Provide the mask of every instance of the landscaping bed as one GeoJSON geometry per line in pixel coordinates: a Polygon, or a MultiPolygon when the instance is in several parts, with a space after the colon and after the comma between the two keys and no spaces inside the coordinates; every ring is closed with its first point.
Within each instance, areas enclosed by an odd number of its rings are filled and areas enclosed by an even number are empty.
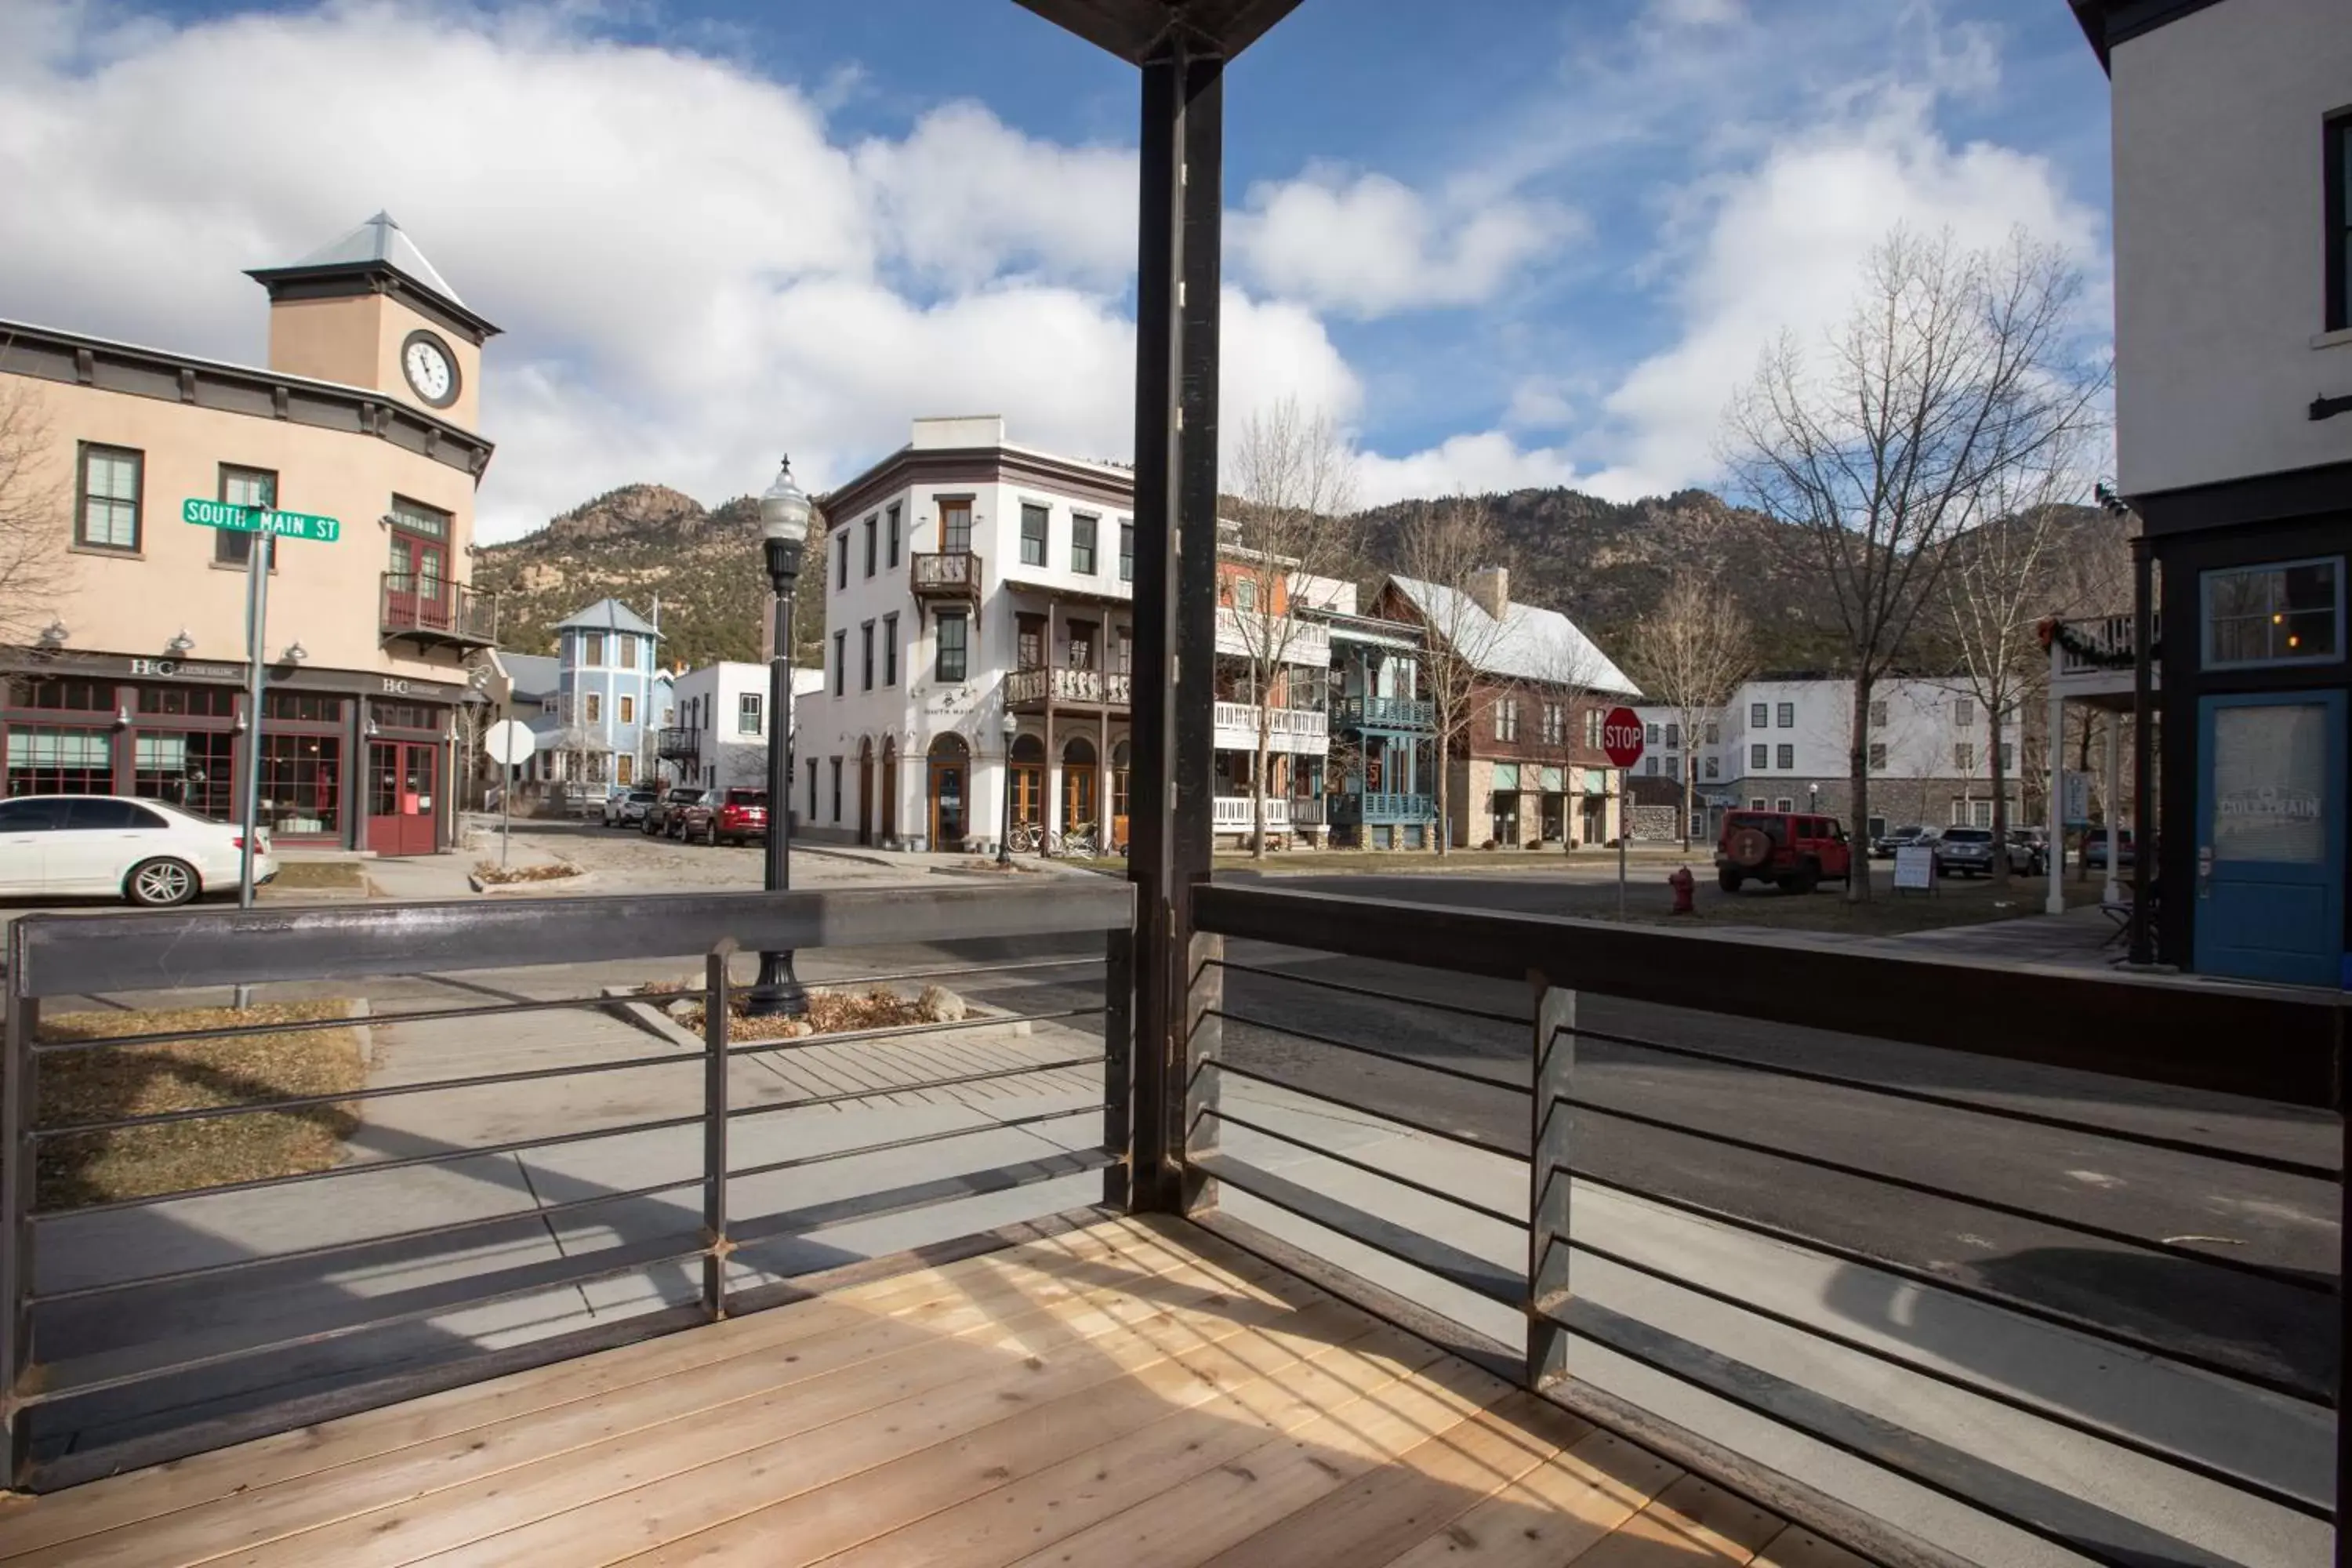
{"type": "Polygon", "coordinates": [[[534,864],[501,866],[487,859],[477,862],[469,877],[470,885],[478,892],[519,891],[558,883],[577,885],[588,876],[581,867],[567,861],[542,862],[534,864]]]}
{"type": "MultiPolygon", "coordinates": [[[[929,987],[912,999],[877,986],[859,991],[807,989],[808,1011],[799,1017],[746,1016],[747,992],[737,988],[730,996],[732,1014],[728,1037],[737,1041],[783,1039],[956,1021],[970,1016],[963,1002],[940,987],[929,987]]],[[[663,1010],[678,1026],[698,1035],[705,1028],[705,1007],[700,992],[676,983],[651,982],[639,988],[638,995],[672,999],[663,1010]]]]}
{"type": "MultiPolygon", "coordinates": [[[[358,1089],[366,1077],[361,1030],[355,1027],[310,1030],[142,1047],[103,1047],[45,1056],[37,1070],[39,1124],[46,1127],[358,1089]]],[[[351,1105],[327,1106],[66,1136],[43,1142],[37,1173],[37,1202],[44,1208],[65,1208],[328,1168],[339,1163],[343,1141],[359,1123],[351,1105]]],[[[352,1017],[351,1004],[338,1000],[229,1008],[85,1012],[47,1016],[41,1020],[41,1038],[49,1041],[125,1037],[169,1031],[352,1017]]]]}

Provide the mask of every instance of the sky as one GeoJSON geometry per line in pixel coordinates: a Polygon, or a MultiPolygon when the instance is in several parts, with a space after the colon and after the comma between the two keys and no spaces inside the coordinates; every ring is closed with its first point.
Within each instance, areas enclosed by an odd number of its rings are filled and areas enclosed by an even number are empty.
{"type": "MultiPolygon", "coordinates": [[[[1001,412],[1019,444],[1124,461],[1132,444],[1135,72],[1006,0],[576,0],[499,5],[427,0],[239,5],[197,0],[0,0],[0,316],[248,363],[265,355],[266,298],[243,270],[289,261],[388,209],[470,308],[501,325],[482,375],[483,427],[499,447],[477,502],[481,538],[509,539],[618,483],[662,481],[709,503],[764,488],[782,452],[819,492],[903,445],[914,416],[1001,412]]],[[[1723,407],[1777,332],[1820,336],[1844,312],[1861,258],[1898,222],[1990,246],[2021,226],[2084,267],[2090,331],[2106,332],[2109,223],[2106,84],[2063,0],[1308,0],[1227,71],[1223,417],[1227,432],[1284,397],[1327,415],[1357,444],[1360,500],[1560,484],[1623,500],[1715,481],[1723,407]]]]}

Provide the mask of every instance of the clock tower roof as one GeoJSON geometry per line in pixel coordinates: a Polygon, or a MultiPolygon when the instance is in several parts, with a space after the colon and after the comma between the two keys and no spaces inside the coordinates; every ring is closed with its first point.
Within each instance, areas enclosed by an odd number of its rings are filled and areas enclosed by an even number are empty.
{"type": "Polygon", "coordinates": [[[458,295],[389,213],[381,210],[354,229],[287,265],[249,270],[248,275],[268,288],[272,300],[339,298],[355,294],[386,293],[400,297],[425,314],[479,343],[501,330],[467,307],[458,295]]]}

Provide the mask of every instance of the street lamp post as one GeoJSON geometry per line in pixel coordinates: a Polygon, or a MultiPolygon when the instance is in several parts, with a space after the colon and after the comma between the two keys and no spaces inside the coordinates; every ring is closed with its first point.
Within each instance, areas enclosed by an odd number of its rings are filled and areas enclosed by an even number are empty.
{"type": "Polygon", "coordinates": [[[1018,720],[1008,706],[1001,721],[1001,732],[1003,743],[1004,763],[1003,821],[997,861],[1000,868],[1010,869],[1010,840],[1013,826],[1013,798],[1014,791],[1013,759],[1013,750],[1019,728],[1018,720]]]}
{"type": "MultiPolygon", "coordinates": [[[[764,561],[773,596],[773,632],[768,705],[768,819],[764,845],[764,889],[775,893],[789,889],[789,807],[792,760],[792,603],[794,584],[801,568],[811,513],[809,497],[792,480],[787,457],[774,482],[761,498],[764,561]]],[[[807,1012],[807,998],[793,971],[792,952],[761,952],[758,979],[746,995],[745,1011],[751,1016],[797,1016],[807,1012]]]]}

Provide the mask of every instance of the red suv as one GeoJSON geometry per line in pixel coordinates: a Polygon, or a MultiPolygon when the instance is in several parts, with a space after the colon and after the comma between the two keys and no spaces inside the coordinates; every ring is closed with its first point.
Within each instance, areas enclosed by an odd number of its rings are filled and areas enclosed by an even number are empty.
{"type": "Polygon", "coordinates": [[[713,846],[723,843],[739,845],[753,839],[763,839],[768,830],[768,794],[763,788],[731,787],[709,793],[700,801],[685,808],[681,837],[687,842],[698,841],[713,846]]]}
{"type": "Polygon", "coordinates": [[[1811,892],[1822,880],[1850,881],[1853,852],[1842,825],[1835,818],[1810,814],[1735,810],[1724,818],[1715,855],[1720,886],[1726,892],[1737,892],[1748,879],[1769,883],[1790,892],[1811,892]]]}

